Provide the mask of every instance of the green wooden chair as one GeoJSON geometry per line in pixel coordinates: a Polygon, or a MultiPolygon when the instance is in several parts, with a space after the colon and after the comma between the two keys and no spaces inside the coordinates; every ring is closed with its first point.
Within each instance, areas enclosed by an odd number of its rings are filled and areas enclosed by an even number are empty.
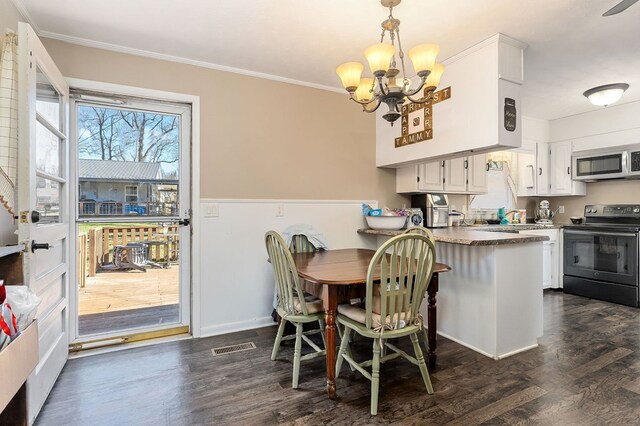
{"type": "Polygon", "coordinates": [[[378,249],[372,259],[368,269],[366,287],[366,297],[364,305],[339,305],[337,319],[345,328],[336,363],[336,378],[339,374],[343,359],[371,381],[371,415],[377,415],[380,364],[395,358],[402,357],[419,367],[427,392],[432,395],[433,390],[429,375],[417,335],[422,331],[422,320],[419,310],[432,275],[435,262],[435,248],[433,242],[426,236],[413,233],[399,235],[389,240],[378,249]],[[373,340],[373,359],[358,364],[346,351],[352,331],[373,340]],[[409,336],[415,353],[414,357],[384,340],[409,336]],[[382,347],[388,348],[392,353],[381,357],[382,347]],[[380,281],[374,279],[379,270],[380,281]],[[371,373],[364,369],[371,366],[371,373]]]}
{"type": "MultiPolygon", "coordinates": [[[[407,229],[403,234],[414,234],[423,235],[427,237],[433,243],[435,248],[436,241],[431,231],[427,228],[420,226],[414,226],[407,229]]],[[[428,333],[426,327],[423,327],[423,334],[425,349],[429,350],[428,349],[429,342],[428,333]]]]}
{"type": "Polygon", "coordinates": [[[278,300],[277,311],[282,319],[280,323],[270,359],[275,360],[282,340],[295,339],[292,388],[298,388],[300,361],[326,355],[326,352],[307,337],[309,334],[324,333],[324,314],[322,300],[308,297],[305,298],[294,262],[291,253],[282,237],[276,231],[268,231],[265,236],[266,247],[273,270],[278,294],[278,300]],[[283,336],[285,325],[287,321],[293,324],[296,328],[296,335],[283,336]],[[318,321],[321,329],[303,332],[303,324],[318,321]],[[316,351],[301,357],[301,343],[303,340],[316,351]]]}
{"type": "Polygon", "coordinates": [[[435,247],[435,239],[431,231],[427,228],[420,226],[412,226],[414,227],[410,227],[404,231],[404,234],[414,234],[423,235],[427,237],[434,245],[435,247]]]}

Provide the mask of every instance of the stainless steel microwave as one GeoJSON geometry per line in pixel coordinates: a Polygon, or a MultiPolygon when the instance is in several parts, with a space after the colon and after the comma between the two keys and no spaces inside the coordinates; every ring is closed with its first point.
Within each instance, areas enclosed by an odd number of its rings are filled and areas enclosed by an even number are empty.
{"type": "Polygon", "coordinates": [[[610,179],[631,178],[640,178],[640,145],[628,145],[622,146],[585,151],[575,152],[572,157],[573,169],[573,179],[577,180],[592,181],[610,179]]]}

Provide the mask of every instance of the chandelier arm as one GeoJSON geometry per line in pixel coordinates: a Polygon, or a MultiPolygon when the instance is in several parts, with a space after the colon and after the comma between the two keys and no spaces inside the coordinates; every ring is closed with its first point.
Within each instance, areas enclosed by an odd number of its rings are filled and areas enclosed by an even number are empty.
{"type": "Polygon", "coordinates": [[[381,76],[377,78],[380,89],[380,94],[383,95],[388,95],[389,93],[388,87],[386,91],[385,89],[385,85],[382,80],[382,77],[384,76],[381,76]]]}
{"type": "Polygon", "coordinates": [[[433,98],[433,91],[430,91],[425,97],[417,99],[413,99],[411,96],[407,95],[406,98],[412,102],[415,103],[423,103],[431,101],[433,98]]]}
{"type": "MultiPolygon", "coordinates": [[[[378,99],[374,99],[374,101],[377,100],[377,104],[372,109],[368,109],[367,106],[368,105],[363,105],[363,111],[368,113],[372,113],[376,111],[378,109],[382,102],[378,99]]],[[[373,102],[372,100],[371,104],[373,102]]]]}
{"type": "Polygon", "coordinates": [[[426,81],[426,77],[422,77],[424,78],[421,78],[421,82],[420,84],[415,90],[411,91],[405,93],[406,96],[413,96],[419,92],[423,89],[426,81]]]}
{"type": "Polygon", "coordinates": [[[365,106],[370,104],[376,101],[377,99],[379,102],[379,98],[375,95],[374,96],[371,100],[367,101],[360,101],[351,95],[350,94],[350,99],[355,102],[361,105],[365,106]]]}

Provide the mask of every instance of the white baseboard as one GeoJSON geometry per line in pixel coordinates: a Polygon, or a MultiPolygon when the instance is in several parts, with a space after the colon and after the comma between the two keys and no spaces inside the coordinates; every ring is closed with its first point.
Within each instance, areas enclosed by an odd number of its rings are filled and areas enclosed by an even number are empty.
{"type": "Polygon", "coordinates": [[[271,316],[266,316],[268,317],[256,318],[240,322],[228,323],[204,327],[201,328],[200,338],[213,336],[247,330],[277,325],[271,316]]]}
{"type": "Polygon", "coordinates": [[[499,355],[494,355],[480,349],[472,345],[463,342],[446,334],[441,332],[437,332],[437,334],[448,339],[488,357],[497,360],[503,359],[519,353],[524,352],[539,346],[537,343],[532,345],[523,347],[516,350],[499,355]]]}

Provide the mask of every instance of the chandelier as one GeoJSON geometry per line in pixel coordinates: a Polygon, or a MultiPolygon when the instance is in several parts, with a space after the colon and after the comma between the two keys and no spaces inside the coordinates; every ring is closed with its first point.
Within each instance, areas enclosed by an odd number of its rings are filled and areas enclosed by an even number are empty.
{"type": "Polygon", "coordinates": [[[350,99],[362,105],[365,112],[372,113],[383,103],[387,105],[389,110],[382,117],[392,124],[401,116],[400,108],[407,100],[417,104],[430,101],[437,86],[445,66],[435,62],[440,49],[436,44],[421,44],[410,49],[408,53],[420,82],[416,88],[411,89],[411,81],[406,75],[404,53],[402,49],[399,32],[400,20],[393,17],[393,8],[399,4],[402,0],[380,0],[381,5],[389,9],[389,17],[381,23],[382,31],[380,43],[368,47],[364,52],[374,78],[366,77],[361,78],[364,67],[360,62],[347,62],[337,67],[336,72],[340,78],[344,87],[349,93],[350,99]],[[396,55],[396,41],[398,52],[397,56],[400,63],[401,71],[397,68],[396,55]],[[386,33],[389,33],[390,44],[384,42],[386,33]]]}

